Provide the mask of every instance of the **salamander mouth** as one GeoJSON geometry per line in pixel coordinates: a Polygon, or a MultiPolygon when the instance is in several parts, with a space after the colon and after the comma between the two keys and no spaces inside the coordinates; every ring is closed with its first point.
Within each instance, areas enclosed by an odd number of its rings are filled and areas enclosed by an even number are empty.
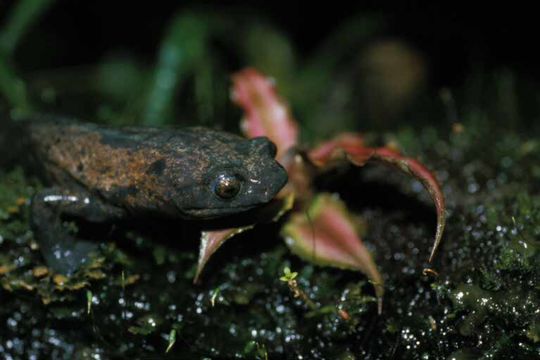
{"type": "Polygon", "coordinates": [[[189,220],[200,221],[209,225],[209,227],[224,228],[228,228],[257,223],[262,222],[267,222],[272,221],[275,217],[283,209],[283,202],[278,199],[274,199],[267,203],[249,206],[226,208],[200,209],[193,208],[186,211],[189,220]]]}
{"type": "Polygon", "coordinates": [[[201,208],[197,208],[185,209],[185,212],[188,217],[194,220],[210,220],[219,218],[226,217],[247,212],[258,206],[256,204],[251,206],[243,206],[233,207],[227,206],[227,207],[201,208]]]}

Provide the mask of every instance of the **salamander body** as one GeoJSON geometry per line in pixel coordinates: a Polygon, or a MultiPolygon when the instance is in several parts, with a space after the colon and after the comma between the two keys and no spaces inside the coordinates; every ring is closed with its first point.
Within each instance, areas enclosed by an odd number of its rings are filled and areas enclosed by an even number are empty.
{"type": "Polygon", "coordinates": [[[32,201],[32,224],[44,256],[51,267],[60,272],[71,273],[85,262],[88,254],[97,245],[91,242],[76,239],[65,230],[59,218],[66,216],[84,219],[91,222],[101,222],[129,218],[159,217],[204,220],[221,218],[243,213],[267,204],[287,182],[287,174],[274,158],[276,153],[275,145],[266,138],[245,139],[236,135],[204,128],[164,129],[141,127],[113,128],[64,120],[45,118],[38,121],[25,121],[21,123],[25,147],[50,187],[37,194],[32,201]]]}

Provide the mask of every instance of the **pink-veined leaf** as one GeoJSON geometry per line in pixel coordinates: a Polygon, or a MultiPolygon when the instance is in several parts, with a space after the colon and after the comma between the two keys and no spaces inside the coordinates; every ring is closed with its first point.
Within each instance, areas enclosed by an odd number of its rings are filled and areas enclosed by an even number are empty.
{"type": "Polygon", "coordinates": [[[289,220],[282,229],[282,234],[285,239],[286,243],[293,252],[304,259],[320,265],[360,271],[365,274],[372,283],[379,302],[379,312],[382,305],[382,298],[384,291],[382,278],[369,252],[358,235],[354,225],[343,202],[337,197],[327,193],[321,193],[315,196],[306,213],[302,212],[294,212],[289,220]]]}
{"type": "Polygon", "coordinates": [[[199,255],[196,273],[194,279],[194,283],[198,283],[203,270],[209,259],[223,244],[227,240],[247,230],[251,229],[255,225],[245,226],[245,227],[225,229],[214,231],[203,231],[201,235],[199,255]]]}
{"type": "Polygon", "coordinates": [[[242,122],[242,129],[247,137],[268,136],[278,147],[278,160],[289,172],[289,183],[278,196],[278,198],[293,194],[298,198],[297,209],[283,230],[292,250],[308,260],[322,264],[359,270],[365,273],[374,284],[380,305],[383,291],[381,278],[369,253],[353,230],[353,225],[347,215],[346,207],[337,199],[325,194],[314,196],[311,181],[314,175],[313,167],[325,168],[345,158],[358,167],[370,160],[375,159],[394,166],[419,180],[431,195],[437,210],[437,229],[434,243],[429,260],[431,262],[440,243],[445,224],[445,211],[444,196],[434,175],[418,161],[403,156],[389,148],[375,148],[365,147],[361,135],[350,133],[345,133],[306,153],[308,161],[299,153],[294,151],[298,141],[298,125],[292,117],[286,102],[279,97],[272,81],[253,69],[246,69],[233,76],[234,87],[232,93],[232,100],[244,110],[245,116],[242,122]],[[314,235],[314,228],[317,232],[328,241],[319,243],[314,235]],[[340,263],[330,259],[339,253],[341,248],[340,263]],[[309,205],[310,216],[301,211],[309,205]],[[353,252],[345,251],[350,246],[353,252]],[[311,242],[302,241],[310,238],[311,242]],[[356,257],[350,254],[361,254],[356,257]],[[348,239],[343,241],[335,239],[348,239]],[[291,241],[297,239],[301,241],[291,241]]]}
{"type": "Polygon", "coordinates": [[[299,207],[305,201],[310,199],[313,195],[314,190],[312,186],[312,182],[315,176],[316,169],[310,161],[306,161],[305,156],[295,150],[297,149],[291,149],[280,158],[281,165],[286,169],[288,176],[288,182],[284,188],[278,193],[277,198],[282,198],[291,194],[293,194],[298,203],[299,207]]]}
{"type": "MultiPolygon", "coordinates": [[[[198,282],[206,264],[214,253],[228,240],[237,235],[253,228],[255,225],[248,225],[248,226],[233,228],[210,231],[203,231],[201,234],[199,255],[196,273],[194,279],[194,283],[198,282]]],[[[294,194],[289,194],[279,201],[275,201],[268,205],[261,216],[261,218],[274,222],[279,220],[283,215],[291,209],[294,203],[294,194]]]]}
{"type": "Polygon", "coordinates": [[[275,143],[278,149],[277,159],[279,160],[287,150],[297,145],[298,139],[298,125],[292,116],[289,108],[287,104],[277,93],[273,81],[266,77],[256,70],[251,68],[247,68],[237,73],[232,76],[233,83],[233,87],[231,95],[233,102],[239,106],[244,110],[244,116],[241,127],[243,132],[246,137],[251,138],[261,136],[265,136],[275,143]]]}
{"type": "Polygon", "coordinates": [[[405,157],[394,150],[382,147],[384,148],[377,148],[374,155],[374,158],[397,167],[397,168],[419,180],[430,195],[435,204],[437,215],[437,223],[435,239],[428,262],[432,262],[442,239],[446,221],[445,199],[441,188],[434,174],[417,160],[405,157]]]}
{"type": "Polygon", "coordinates": [[[334,161],[338,161],[347,156],[355,165],[362,166],[373,154],[374,150],[366,147],[365,148],[362,136],[355,133],[342,133],[332,140],[324,143],[313,149],[308,152],[308,157],[312,163],[320,167],[329,165],[334,161]]]}
{"type": "Polygon", "coordinates": [[[417,160],[403,156],[398,152],[389,148],[383,147],[376,148],[364,147],[362,137],[347,133],[339,136],[335,139],[325,143],[309,152],[308,156],[313,163],[320,167],[324,167],[341,158],[345,157],[354,164],[358,166],[364,165],[368,160],[375,159],[394,166],[400,170],[420,181],[431,197],[436,207],[437,219],[437,224],[434,242],[428,262],[432,262],[441,241],[445,226],[446,219],[444,194],[436,178],[433,173],[417,160]]]}

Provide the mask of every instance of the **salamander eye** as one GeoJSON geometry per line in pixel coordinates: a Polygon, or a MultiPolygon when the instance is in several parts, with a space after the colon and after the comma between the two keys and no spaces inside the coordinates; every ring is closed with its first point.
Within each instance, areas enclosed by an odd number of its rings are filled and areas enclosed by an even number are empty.
{"type": "Polygon", "coordinates": [[[214,193],[219,197],[223,199],[230,199],[236,196],[239,192],[241,188],[242,184],[242,180],[239,175],[223,173],[218,176],[214,183],[213,188],[214,193]]]}

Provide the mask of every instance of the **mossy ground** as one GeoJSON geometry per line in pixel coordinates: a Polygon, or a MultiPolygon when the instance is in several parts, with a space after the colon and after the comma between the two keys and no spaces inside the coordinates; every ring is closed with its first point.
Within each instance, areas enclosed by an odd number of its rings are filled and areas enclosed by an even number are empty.
{"type": "Polygon", "coordinates": [[[112,231],[103,237],[115,241],[104,244],[99,259],[70,280],[47,272],[28,226],[28,200],[39,184],[16,170],[0,174],[0,356],[9,359],[48,358],[191,358],[400,359],[531,359],[540,357],[540,251],[540,141],[513,134],[489,130],[486,123],[470,120],[459,131],[426,129],[402,131],[391,136],[408,154],[419,157],[438,173],[448,200],[448,223],[443,246],[433,267],[440,276],[422,276],[431,243],[435,217],[428,198],[418,183],[378,164],[321,178],[320,187],[338,190],[347,203],[365,218],[368,228],[365,238],[386,281],[383,314],[379,315],[371,286],[361,274],[313,266],[291,255],[278,236],[279,224],[264,225],[228,242],[210,262],[200,285],[193,285],[198,243],[189,230],[164,234],[165,242],[129,226],[112,231]],[[280,280],[286,265],[298,273],[298,286],[319,306],[315,311],[303,301],[294,297],[287,284],[280,280]],[[176,339],[167,353],[172,333],[176,339]]]}

